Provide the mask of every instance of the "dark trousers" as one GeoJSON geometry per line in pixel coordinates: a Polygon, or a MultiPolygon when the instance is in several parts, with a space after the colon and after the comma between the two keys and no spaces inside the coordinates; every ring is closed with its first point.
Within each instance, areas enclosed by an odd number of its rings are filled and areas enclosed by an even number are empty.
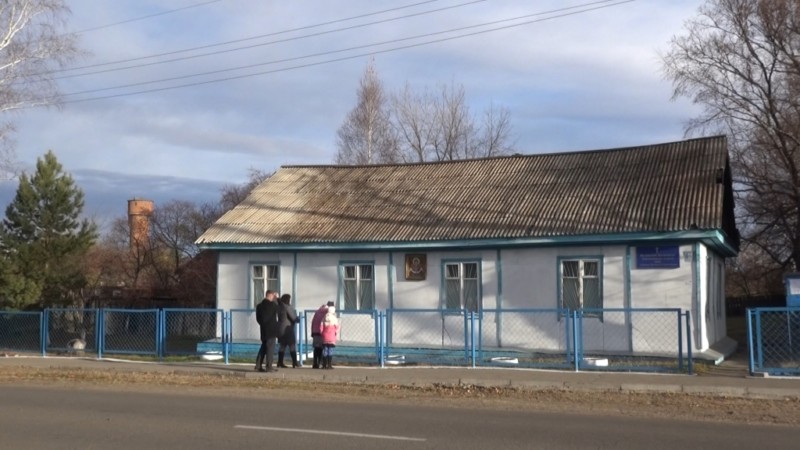
{"type": "Polygon", "coordinates": [[[258,352],[256,362],[256,368],[259,368],[263,366],[264,358],[265,360],[267,343],[265,340],[261,340],[261,345],[258,352]]]}
{"type": "Polygon", "coordinates": [[[271,368],[274,360],[275,351],[276,347],[276,338],[268,338],[267,340],[262,342],[262,347],[266,346],[265,350],[266,354],[266,367],[267,369],[271,368]]]}

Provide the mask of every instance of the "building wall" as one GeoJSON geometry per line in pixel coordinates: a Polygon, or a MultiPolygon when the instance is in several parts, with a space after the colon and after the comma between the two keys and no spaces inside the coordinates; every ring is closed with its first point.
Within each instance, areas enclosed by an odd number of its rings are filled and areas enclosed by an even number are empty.
{"type": "MultiPolygon", "coordinates": [[[[565,320],[553,311],[559,306],[559,257],[601,257],[603,308],[678,308],[692,311],[695,349],[701,350],[725,336],[724,311],[720,322],[718,310],[706,314],[707,268],[723,261],[700,244],[679,246],[680,264],[678,268],[658,269],[640,269],[636,267],[636,247],[623,245],[470,250],[464,251],[426,251],[422,249],[408,253],[424,253],[427,258],[427,275],[424,281],[406,281],[404,268],[406,251],[360,253],[318,252],[279,253],[261,252],[220,252],[219,261],[218,307],[224,309],[251,309],[250,265],[256,263],[280,264],[280,292],[291,294],[298,311],[314,310],[329,300],[340,301],[339,268],[342,263],[368,263],[374,266],[375,299],[376,309],[442,309],[442,274],[444,262],[474,261],[480,264],[483,319],[480,335],[484,346],[520,347],[559,352],[566,346],[565,320]],[[531,308],[549,310],[538,313],[505,311],[531,308]],[[710,265],[697,263],[708,259],[710,265]]],[[[649,313],[608,311],[600,317],[583,319],[585,350],[595,352],[632,352],[642,354],[670,354],[677,351],[677,318],[675,313],[649,313]]],[[[438,313],[404,312],[394,315],[391,336],[395,344],[425,339],[444,345],[463,346],[463,318],[445,316],[438,313]]],[[[358,336],[345,334],[345,330],[368,329],[374,326],[373,317],[344,313],[342,317],[343,339],[368,340],[375,339],[372,333],[361,331],[358,336]]],[[[722,305],[723,292],[715,292],[717,304],[722,305]]],[[[257,338],[256,329],[247,332],[257,338]]]]}

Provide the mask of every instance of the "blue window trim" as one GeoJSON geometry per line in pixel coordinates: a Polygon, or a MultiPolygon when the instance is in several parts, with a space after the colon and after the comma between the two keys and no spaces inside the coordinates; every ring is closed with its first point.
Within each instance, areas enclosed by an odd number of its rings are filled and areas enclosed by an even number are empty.
{"type": "Polygon", "coordinates": [[[273,265],[278,267],[278,280],[279,292],[282,286],[282,266],[280,260],[264,261],[257,260],[255,261],[248,261],[248,267],[247,280],[248,278],[247,295],[248,303],[254,302],[252,290],[253,284],[253,266],[264,266],[273,265]]]}
{"type": "MultiPolygon", "coordinates": [[[[456,310],[446,308],[446,264],[452,264],[477,263],[478,285],[478,311],[483,311],[483,289],[482,258],[477,257],[475,258],[450,258],[440,260],[440,284],[439,309],[444,312],[456,312],[456,310]]],[[[462,304],[457,313],[459,314],[463,313],[464,309],[462,304]]]]}
{"type": "MultiPolygon", "coordinates": [[[[377,277],[375,269],[375,260],[339,260],[337,269],[338,275],[336,307],[337,311],[345,311],[343,307],[344,301],[343,297],[344,295],[344,266],[351,265],[368,265],[372,266],[373,282],[372,292],[375,305],[373,306],[377,308],[376,288],[377,290],[377,277]]],[[[362,311],[361,309],[356,311],[362,311]]]]}
{"type": "MultiPolygon", "coordinates": [[[[604,302],[604,255],[571,255],[567,256],[557,256],[557,277],[556,281],[557,285],[556,308],[560,311],[563,311],[562,284],[562,261],[579,260],[592,260],[598,262],[598,277],[600,281],[599,291],[600,299],[604,302]]],[[[559,319],[563,314],[559,312],[559,319]]]]}

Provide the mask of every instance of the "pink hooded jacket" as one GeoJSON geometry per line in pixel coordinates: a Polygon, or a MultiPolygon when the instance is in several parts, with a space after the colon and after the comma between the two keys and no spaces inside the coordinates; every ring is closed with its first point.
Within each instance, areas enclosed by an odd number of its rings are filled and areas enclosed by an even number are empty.
{"type": "Polygon", "coordinates": [[[324,304],[314,313],[311,324],[311,332],[312,336],[321,334],[322,330],[322,323],[327,312],[328,308],[327,304],[324,304]]]}
{"type": "Polygon", "coordinates": [[[330,306],[328,309],[321,326],[321,332],[323,344],[335,345],[337,341],[339,329],[339,323],[335,313],[335,307],[330,306]]]}

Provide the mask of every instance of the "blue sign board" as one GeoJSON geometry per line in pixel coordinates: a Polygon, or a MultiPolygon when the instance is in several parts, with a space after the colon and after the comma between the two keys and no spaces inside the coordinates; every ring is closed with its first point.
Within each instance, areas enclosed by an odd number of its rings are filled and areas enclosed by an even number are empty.
{"type": "Polygon", "coordinates": [[[680,262],[679,247],[677,246],[658,246],[636,247],[636,260],[637,268],[642,269],[680,268],[680,262]]]}

